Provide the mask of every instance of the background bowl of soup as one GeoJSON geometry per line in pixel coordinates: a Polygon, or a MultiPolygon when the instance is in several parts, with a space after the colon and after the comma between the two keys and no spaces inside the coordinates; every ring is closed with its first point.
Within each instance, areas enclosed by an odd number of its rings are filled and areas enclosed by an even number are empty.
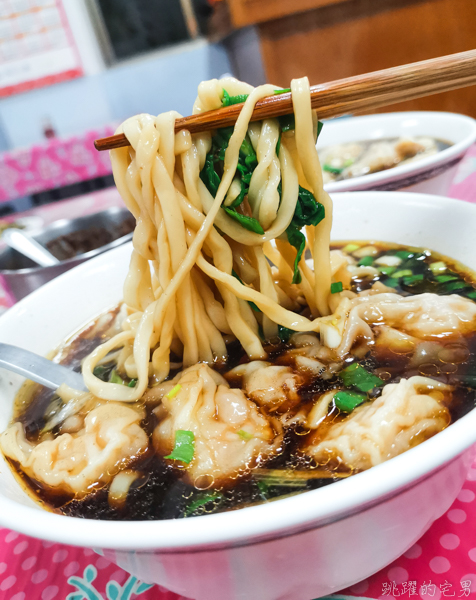
{"type": "MultiPolygon", "coordinates": [[[[449,508],[461,489],[476,449],[476,409],[466,415],[434,437],[383,464],[329,486],[276,501],[222,513],[184,519],[156,521],[103,521],[64,516],[45,510],[27,494],[7,464],[0,464],[0,525],[46,540],[101,549],[105,556],[144,581],[157,583],[186,597],[201,600],[306,600],[335,592],[371,575],[400,556],[449,508]]],[[[335,208],[332,240],[379,240],[433,249],[475,270],[474,233],[476,226],[476,206],[459,201],[421,194],[366,192],[334,195],[335,208]]],[[[127,243],[65,273],[34,292],[0,317],[0,339],[44,355],[59,345],[75,331],[120,301],[132,247],[127,243]]],[[[0,369],[0,431],[5,429],[11,417],[14,398],[22,379],[0,369]]]]}
{"type": "Polygon", "coordinates": [[[422,111],[418,112],[400,112],[359,117],[352,117],[325,122],[317,144],[326,182],[325,189],[330,192],[358,191],[362,190],[385,191],[402,190],[442,195],[447,194],[459,163],[468,149],[476,141],[476,121],[469,117],[453,113],[422,111]]]}

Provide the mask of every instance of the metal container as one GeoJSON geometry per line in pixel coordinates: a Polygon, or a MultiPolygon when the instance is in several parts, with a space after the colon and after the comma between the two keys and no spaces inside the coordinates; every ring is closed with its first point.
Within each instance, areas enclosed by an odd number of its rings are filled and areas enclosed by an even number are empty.
{"type": "MultiPolygon", "coordinates": [[[[97,255],[131,240],[132,232],[101,247],[60,262],[59,264],[47,267],[40,267],[32,261],[11,248],[7,247],[0,249],[0,281],[7,294],[11,295],[13,301],[17,301],[52,279],[75,266],[97,255]]],[[[101,212],[73,219],[64,219],[57,221],[30,236],[44,246],[49,242],[64,235],[94,227],[102,227],[106,229],[118,226],[132,215],[126,208],[113,207],[101,212]]]]}

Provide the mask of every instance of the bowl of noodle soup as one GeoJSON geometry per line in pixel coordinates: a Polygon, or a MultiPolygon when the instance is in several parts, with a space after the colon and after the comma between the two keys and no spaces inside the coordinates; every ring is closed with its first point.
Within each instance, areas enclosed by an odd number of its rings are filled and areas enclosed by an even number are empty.
{"type": "Polygon", "coordinates": [[[325,175],[325,187],[329,193],[365,190],[401,190],[446,196],[456,175],[459,163],[476,139],[476,123],[473,118],[460,114],[432,111],[408,111],[339,119],[326,123],[317,145],[325,175]]]}
{"type": "Polygon", "coordinates": [[[2,370],[0,380],[0,444],[6,465],[0,471],[0,524],[46,540],[101,549],[106,557],[143,580],[198,600],[305,600],[338,591],[374,573],[405,552],[451,504],[461,488],[474,454],[476,418],[472,363],[476,317],[473,239],[476,209],[467,203],[425,195],[375,192],[336,194],[331,200],[323,190],[314,142],[320,127],[311,112],[306,80],[292,82],[295,111],[294,130],[281,123],[248,124],[253,102],[275,88],[245,88],[237,82],[212,82],[201,87],[195,112],[215,107],[223,98],[249,95],[235,130],[196,138],[172,131],[174,115],[141,116],[123,124],[132,147],[113,154],[116,184],[138,223],[132,243],[103,254],[46,284],[0,317],[0,339],[81,368],[88,392],[62,387],[50,394],[2,370]]]}
{"type": "MultiPolygon", "coordinates": [[[[338,591],[382,568],[407,550],[451,504],[462,486],[474,453],[471,447],[476,440],[476,412],[472,411],[436,437],[388,462],[333,485],[268,504],[198,518],[149,522],[107,522],[62,516],[42,510],[28,495],[7,466],[1,469],[0,515],[2,525],[46,540],[103,549],[106,557],[146,581],[155,582],[190,598],[237,598],[256,597],[272,600],[280,598],[305,599],[338,591]],[[350,537],[356,542],[350,546],[346,541],[350,537]]],[[[335,195],[335,239],[381,239],[437,249],[476,269],[471,232],[476,224],[476,212],[473,206],[462,202],[424,195],[361,192],[335,195]]],[[[125,245],[68,272],[21,301],[0,318],[0,339],[43,354],[60,345],[66,337],[122,298],[122,286],[131,252],[131,245],[125,245]],[[63,311],[57,311],[57,298],[62,298],[63,311]]],[[[5,429],[10,418],[13,399],[22,382],[19,377],[3,371],[0,380],[1,428],[5,429]]]]}

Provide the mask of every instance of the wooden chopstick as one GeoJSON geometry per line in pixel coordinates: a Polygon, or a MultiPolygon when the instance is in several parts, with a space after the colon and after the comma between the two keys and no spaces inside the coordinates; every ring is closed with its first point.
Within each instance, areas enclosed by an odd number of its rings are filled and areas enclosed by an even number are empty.
{"type": "MultiPolygon", "coordinates": [[[[369,111],[403,101],[411,100],[476,84],[476,50],[468,51],[343,79],[311,87],[311,103],[313,108],[317,110],[318,117],[322,119],[369,111]]],[[[223,108],[178,119],[175,123],[175,130],[188,129],[192,134],[234,125],[243,105],[238,104],[223,108]]],[[[267,97],[257,102],[251,121],[257,121],[293,113],[291,92],[267,97]]],[[[128,146],[129,142],[123,133],[113,136],[96,140],[95,147],[99,151],[128,146]]]]}

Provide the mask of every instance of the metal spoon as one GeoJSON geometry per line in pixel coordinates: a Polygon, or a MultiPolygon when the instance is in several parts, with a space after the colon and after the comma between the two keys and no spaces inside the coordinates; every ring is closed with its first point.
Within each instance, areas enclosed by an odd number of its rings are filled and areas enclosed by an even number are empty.
{"type": "Polygon", "coordinates": [[[75,389],[87,391],[82,375],[73,371],[67,367],[54,363],[47,359],[22,348],[7,344],[0,343],[0,367],[16,373],[45,386],[51,389],[55,390],[63,383],[75,389]]]}
{"type": "Polygon", "coordinates": [[[9,246],[25,256],[26,256],[42,267],[46,267],[58,264],[61,262],[44,247],[36,241],[20,230],[12,229],[6,229],[3,233],[1,239],[9,246]]]}

